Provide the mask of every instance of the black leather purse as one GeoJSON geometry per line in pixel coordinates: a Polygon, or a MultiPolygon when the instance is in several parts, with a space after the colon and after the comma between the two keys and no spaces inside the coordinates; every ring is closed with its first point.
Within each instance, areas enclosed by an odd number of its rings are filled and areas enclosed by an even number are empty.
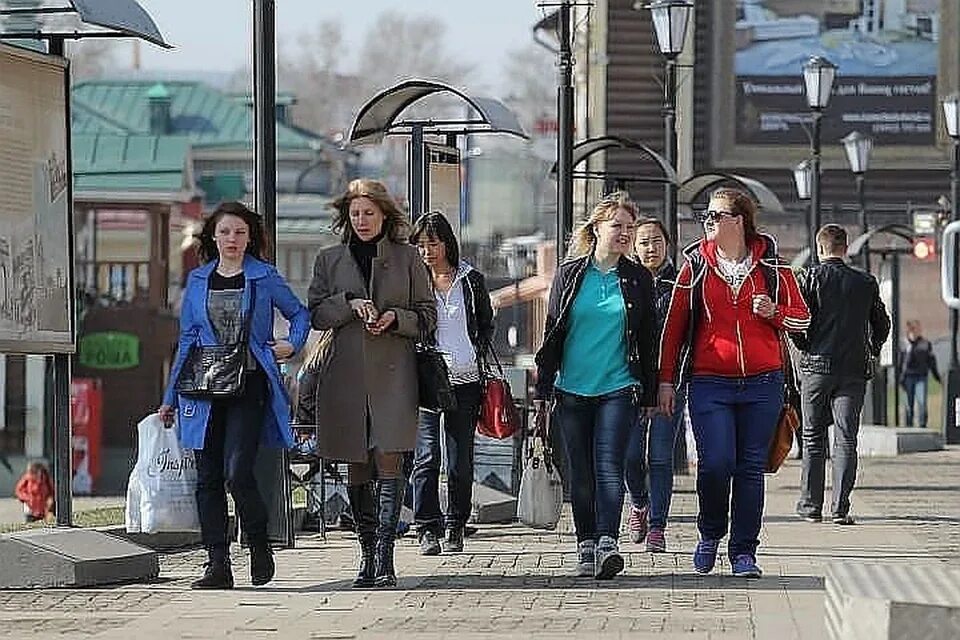
{"type": "Polygon", "coordinates": [[[436,347],[433,339],[421,333],[421,339],[415,344],[418,386],[419,406],[424,409],[435,411],[448,411],[456,408],[456,398],[450,381],[448,368],[442,354],[436,347]]]}
{"type": "Polygon", "coordinates": [[[236,343],[227,345],[207,345],[193,344],[190,349],[175,383],[177,393],[188,398],[209,400],[238,397],[243,393],[246,374],[249,369],[248,359],[250,328],[256,292],[254,283],[250,281],[250,305],[236,343]]]}

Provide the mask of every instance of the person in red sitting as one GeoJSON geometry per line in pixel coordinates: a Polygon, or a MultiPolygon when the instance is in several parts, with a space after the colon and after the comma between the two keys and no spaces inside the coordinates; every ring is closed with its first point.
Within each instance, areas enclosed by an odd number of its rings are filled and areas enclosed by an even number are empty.
{"type": "Polygon", "coordinates": [[[31,462],[15,486],[15,496],[23,503],[25,522],[45,521],[52,518],[54,505],[54,486],[49,472],[45,465],[39,462],[31,462]]]}
{"type": "Polygon", "coordinates": [[[664,415],[673,415],[676,386],[688,383],[688,407],[698,451],[697,491],[699,500],[698,530],[701,537],[693,556],[695,571],[708,574],[714,567],[720,540],[730,531],[728,553],[734,576],[760,577],[756,557],[764,500],[764,466],[783,404],[784,384],[781,333],[805,331],[811,318],[791,269],[778,258],[775,239],[756,230],[756,205],[749,195],[734,189],[721,189],[712,194],[707,211],[699,214],[705,237],[683,251],[686,260],[678,275],[664,327],[660,361],[659,408],[664,415]]]}

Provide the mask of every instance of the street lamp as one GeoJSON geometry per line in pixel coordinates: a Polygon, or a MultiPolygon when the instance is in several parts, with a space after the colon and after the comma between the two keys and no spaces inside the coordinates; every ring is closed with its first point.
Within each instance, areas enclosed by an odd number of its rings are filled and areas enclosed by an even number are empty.
{"type": "MultiPolygon", "coordinates": [[[[806,203],[806,211],[807,245],[812,249],[815,243],[815,237],[811,233],[812,227],[811,214],[811,210],[809,202],[811,195],[813,174],[811,160],[805,160],[797,164],[793,169],[793,176],[798,198],[806,203]]],[[[812,262],[812,255],[809,260],[812,262]]]]}
{"type": "Polygon", "coordinates": [[[823,112],[829,103],[837,68],[833,63],[820,56],[813,56],[803,65],[803,76],[808,107],[813,111],[813,130],[811,143],[812,163],[811,216],[811,263],[817,263],[816,234],[819,229],[821,220],[821,190],[820,186],[821,158],[821,133],[823,112]]]}
{"type": "MultiPolygon", "coordinates": [[[[949,366],[944,404],[945,408],[944,434],[947,442],[951,442],[956,434],[956,399],[960,393],[960,361],[958,361],[958,326],[960,319],[960,311],[951,308],[949,312],[950,347],[949,366]]],[[[960,198],[960,93],[953,93],[945,98],[942,103],[943,114],[947,132],[952,140],[951,189],[951,221],[960,220],[960,208],[957,203],[960,198]]],[[[955,260],[953,266],[953,281],[957,283],[958,265],[955,260]]],[[[954,246],[954,256],[958,254],[954,246]]]]}
{"type": "MultiPolygon", "coordinates": [[[[677,160],[676,104],[677,100],[676,59],[683,50],[690,16],[695,5],[688,0],[656,0],[644,6],[640,0],[634,4],[635,11],[644,8],[651,12],[654,28],[659,49],[665,60],[663,117],[664,115],[664,157],[671,168],[676,171],[677,160]]],[[[665,187],[665,223],[670,235],[670,245],[675,261],[679,238],[679,231],[677,211],[677,185],[668,182],[665,187]]]]}
{"type": "MultiPolygon", "coordinates": [[[[860,225],[862,234],[867,233],[869,229],[867,212],[865,200],[865,173],[868,169],[870,156],[873,146],[873,141],[871,137],[862,134],[855,130],[840,140],[843,143],[850,168],[855,176],[860,225]]],[[[864,269],[869,273],[870,267],[869,245],[865,244],[862,250],[862,261],[864,269]]]]}

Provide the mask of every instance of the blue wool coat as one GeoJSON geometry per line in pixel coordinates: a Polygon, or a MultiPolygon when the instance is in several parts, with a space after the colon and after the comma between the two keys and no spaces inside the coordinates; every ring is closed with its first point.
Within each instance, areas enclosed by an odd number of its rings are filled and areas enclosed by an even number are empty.
{"type": "MultiPolygon", "coordinates": [[[[251,283],[255,282],[256,297],[251,325],[250,350],[268,378],[269,402],[264,415],[264,425],[261,443],[269,447],[290,447],[294,444],[290,426],[290,404],[275,357],[268,343],[273,340],[274,308],[278,309],[290,323],[288,340],[298,352],[307,339],[310,328],[310,314],[273,265],[247,255],[242,263],[245,280],[242,310],[245,314],[250,304],[251,283]]],[[[176,393],[174,385],[191,346],[196,343],[203,345],[216,345],[217,339],[207,312],[207,303],[209,279],[216,267],[216,260],[192,270],[188,276],[181,307],[179,345],[163,401],[167,405],[177,408],[181,443],[186,448],[202,450],[211,409],[211,401],[183,397],[176,393]]]]}

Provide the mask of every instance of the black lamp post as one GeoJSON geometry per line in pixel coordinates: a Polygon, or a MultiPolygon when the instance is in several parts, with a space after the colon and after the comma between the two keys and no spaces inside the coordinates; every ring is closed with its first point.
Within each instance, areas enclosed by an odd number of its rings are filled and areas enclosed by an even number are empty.
{"type": "Polygon", "coordinates": [[[835,65],[823,57],[813,56],[803,65],[803,74],[807,103],[813,114],[813,128],[811,144],[812,179],[811,196],[811,227],[810,238],[811,263],[817,263],[816,233],[819,229],[821,221],[821,133],[823,112],[828,105],[837,69],[835,65]]]}
{"type": "MultiPolygon", "coordinates": [[[[958,361],[958,326],[960,319],[960,311],[950,308],[949,315],[950,347],[949,366],[944,397],[945,416],[944,431],[948,443],[957,439],[957,420],[956,401],[960,393],[960,361],[958,361]]],[[[942,101],[943,116],[947,131],[952,141],[951,186],[951,221],[960,220],[960,208],[957,203],[960,198],[960,93],[953,93],[942,101]]],[[[953,266],[953,281],[957,283],[958,265],[955,259],[953,266]]],[[[958,255],[954,246],[954,256],[958,255]]]]}
{"type": "Polygon", "coordinates": [[[807,230],[807,245],[812,248],[815,243],[815,237],[810,234],[813,227],[811,217],[811,210],[809,201],[811,196],[813,174],[811,160],[805,160],[797,164],[793,169],[793,176],[798,198],[806,204],[807,208],[805,222],[807,230]]]}
{"type": "MultiPolygon", "coordinates": [[[[646,5],[639,1],[634,4],[634,9],[646,8],[650,11],[659,48],[665,60],[663,117],[664,115],[664,157],[672,169],[677,170],[677,156],[676,107],[677,98],[676,82],[676,60],[683,49],[690,16],[695,4],[688,0],[656,0],[646,5]]],[[[679,240],[679,231],[677,211],[677,185],[669,183],[665,185],[664,213],[666,226],[670,234],[670,244],[675,262],[679,240]]]]}
{"type": "MultiPolygon", "coordinates": [[[[850,168],[855,176],[861,235],[869,231],[868,216],[865,199],[865,174],[868,168],[873,142],[872,138],[855,131],[847,135],[842,140],[850,168]]],[[[862,263],[865,271],[870,272],[869,244],[865,244],[862,251],[862,263]]]]}

